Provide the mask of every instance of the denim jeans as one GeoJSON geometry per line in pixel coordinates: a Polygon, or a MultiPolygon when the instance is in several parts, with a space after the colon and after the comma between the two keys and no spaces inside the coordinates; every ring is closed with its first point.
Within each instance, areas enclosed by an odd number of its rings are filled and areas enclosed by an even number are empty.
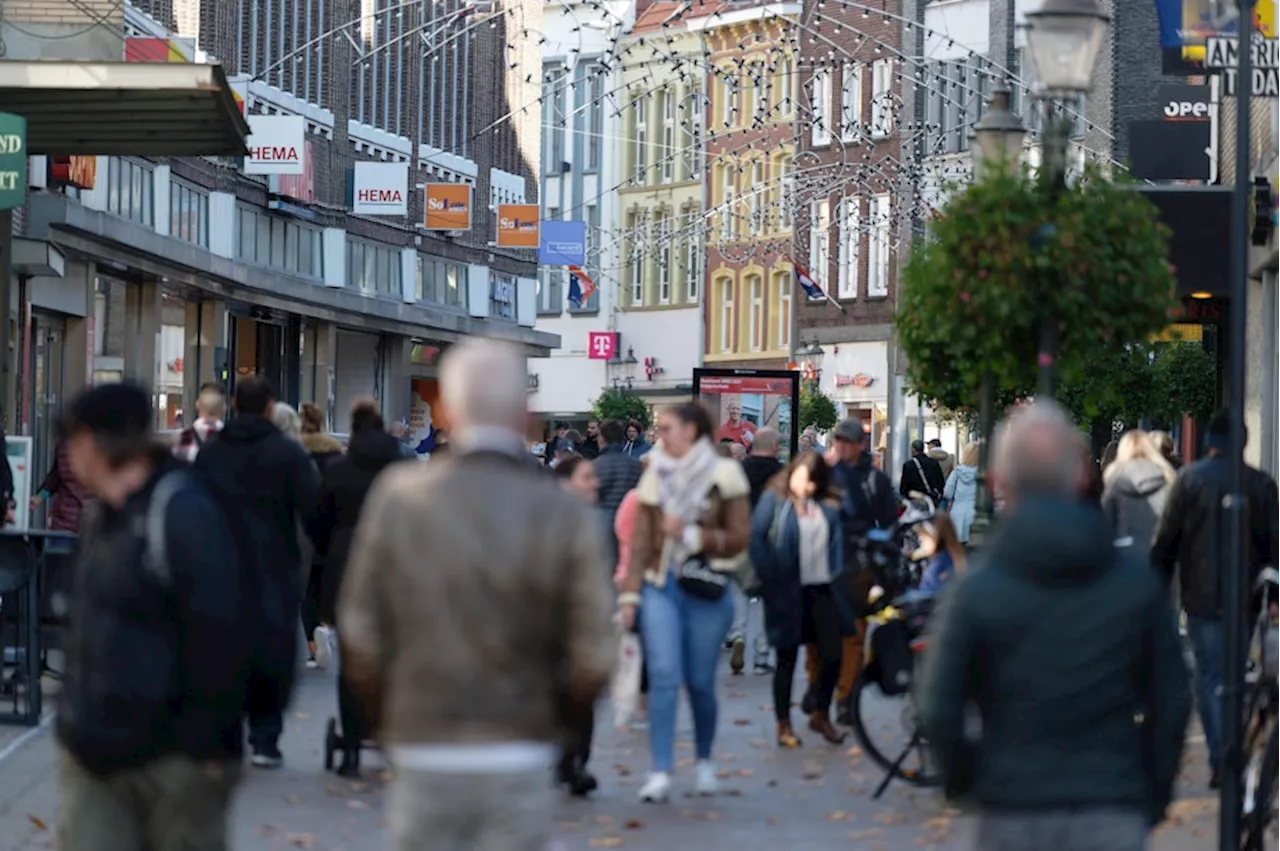
{"type": "Polygon", "coordinates": [[[715,679],[720,651],[733,619],[733,601],[728,594],[714,601],[693,597],[680,589],[674,576],[669,575],[663,589],[647,585],[643,588],[641,610],[642,634],[649,678],[648,701],[651,757],[654,771],[671,772],[674,761],[674,743],[679,689],[682,684],[688,691],[694,724],[696,753],[698,759],[710,759],[716,731],[717,710],[715,679]]]}
{"type": "Polygon", "coordinates": [[[759,601],[753,606],[746,593],[737,582],[732,582],[729,586],[734,608],[734,615],[728,638],[732,640],[741,639],[745,641],[750,637],[754,656],[751,661],[756,664],[768,662],[770,649],[763,621],[763,604],[759,601]]]}
{"type": "Polygon", "coordinates": [[[1221,757],[1220,740],[1222,704],[1221,700],[1223,628],[1221,620],[1188,616],[1187,629],[1195,660],[1195,691],[1197,710],[1204,729],[1211,769],[1218,769],[1221,757]]]}

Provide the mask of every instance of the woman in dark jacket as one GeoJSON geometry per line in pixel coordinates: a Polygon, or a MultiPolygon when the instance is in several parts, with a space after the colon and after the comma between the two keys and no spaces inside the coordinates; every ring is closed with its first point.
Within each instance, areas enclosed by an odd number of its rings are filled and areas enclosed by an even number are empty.
{"type": "Polygon", "coordinates": [[[816,644],[821,665],[815,705],[808,726],[833,745],[845,739],[830,722],[829,709],[840,672],[844,636],[854,635],[855,625],[849,580],[843,569],[842,531],[838,501],[832,491],[829,468],[819,453],[810,452],[800,455],[772,481],[753,512],[749,551],[761,585],[768,637],[778,656],[773,688],[779,747],[794,748],[801,745],[790,723],[791,691],[801,644],[816,644]]]}
{"type": "Polygon", "coordinates": [[[70,467],[65,442],[59,442],[55,450],[55,459],[37,494],[31,497],[32,511],[43,499],[51,499],[47,520],[47,529],[61,531],[78,532],[82,512],[92,499],[88,491],[77,482],[70,467]]]}
{"type": "MultiPolygon", "coordinates": [[[[325,416],[323,411],[314,403],[304,403],[299,410],[301,422],[301,443],[322,477],[329,464],[342,456],[344,450],[340,441],[325,432],[325,416]]],[[[324,643],[327,650],[329,637],[324,631],[317,641],[316,634],[324,625],[320,618],[320,585],[323,574],[324,555],[312,546],[312,554],[301,612],[302,621],[308,646],[307,667],[318,667],[317,648],[319,643],[324,643]]],[[[322,657],[326,664],[329,659],[322,657]]]]}
{"type": "MultiPolygon", "coordinates": [[[[340,642],[340,624],[336,623],[336,605],[348,556],[363,504],[377,476],[388,466],[403,459],[399,441],[384,431],[384,424],[374,402],[358,402],[352,411],[350,436],[346,455],[328,463],[322,474],[319,510],[310,530],[317,552],[324,558],[320,581],[319,620],[338,626],[340,642]]],[[[355,700],[343,676],[338,677],[338,701],[344,751],[339,776],[358,777],[360,744],[364,737],[364,729],[355,700]]]]}

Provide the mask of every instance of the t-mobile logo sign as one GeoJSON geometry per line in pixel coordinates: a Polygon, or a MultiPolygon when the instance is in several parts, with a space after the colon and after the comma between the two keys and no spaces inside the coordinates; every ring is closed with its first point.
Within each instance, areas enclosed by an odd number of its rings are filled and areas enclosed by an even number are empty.
{"type": "Polygon", "coordinates": [[[608,360],[613,358],[618,348],[618,336],[616,332],[588,332],[588,359],[608,360]]]}

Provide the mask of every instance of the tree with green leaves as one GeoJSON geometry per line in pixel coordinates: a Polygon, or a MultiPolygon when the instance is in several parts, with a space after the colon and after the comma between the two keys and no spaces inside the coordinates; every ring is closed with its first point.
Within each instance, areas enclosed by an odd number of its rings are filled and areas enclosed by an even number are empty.
{"type": "Polygon", "coordinates": [[[816,386],[816,382],[807,381],[802,383],[799,399],[799,409],[798,426],[801,431],[811,426],[824,433],[834,427],[839,417],[836,406],[832,399],[824,393],[816,386]]]}
{"type": "Polygon", "coordinates": [[[931,404],[954,410],[978,410],[983,373],[991,373],[997,393],[997,406],[1033,394],[1038,364],[1038,332],[1042,318],[1056,321],[1059,341],[1056,369],[1064,385],[1072,386],[1077,410],[1103,410],[1115,391],[1091,380],[1091,368],[1101,360],[1116,358],[1122,370],[1128,347],[1162,330],[1174,306],[1174,279],[1167,258],[1168,230],[1160,222],[1156,208],[1126,180],[1113,180],[1092,167],[1056,198],[1039,188],[1031,174],[990,170],[978,181],[958,190],[930,227],[930,236],[913,244],[901,278],[896,334],[909,359],[907,380],[912,392],[931,404]]]}
{"type": "Polygon", "coordinates": [[[1199,343],[1187,342],[1175,342],[1161,345],[1153,365],[1153,381],[1156,389],[1150,414],[1168,426],[1178,422],[1186,415],[1203,421],[1211,416],[1216,405],[1217,365],[1213,356],[1199,343]]]}
{"type": "Polygon", "coordinates": [[[642,398],[619,388],[606,388],[594,402],[592,406],[593,415],[598,419],[615,419],[624,424],[633,418],[647,428],[650,421],[649,407],[642,398]]]}

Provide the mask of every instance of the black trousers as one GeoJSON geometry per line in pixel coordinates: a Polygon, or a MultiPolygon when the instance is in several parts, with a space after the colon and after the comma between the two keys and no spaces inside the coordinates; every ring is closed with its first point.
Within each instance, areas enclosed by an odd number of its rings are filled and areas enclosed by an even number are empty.
{"type": "Polygon", "coordinates": [[[321,579],[323,572],[323,565],[313,565],[310,569],[301,608],[301,617],[305,638],[308,643],[312,642],[315,630],[320,624],[319,616],[321,579]]]}
{"type": "Polygon", "coordinates": [[[341,672],[337,678],[337,690],[339,717],[344,750],[357,752],[367,735],[367,727],[356,695],[341,672]]]}
{"type": "Polygon", "coordinates": [[[586,768],[590,758],[592,741],[594,733],[594,708],[576,712],[570,722],[570,728],[559,767],[559,775],[562,780],[567,780],[586,768]]]}
{"type": "Polygon", "coordinates": [[[271,676],[255,672],[250,675],[245,709],[248,728],[248,737],[251,748],[256,752],[269,752],[277,748],[283,729],[283,715],[287,707],[287,697],[291,689],[292,674],[271,676]]]}
{"type": "MultiPolygon", "coordinates": [[[[842,656],[842,638],[837,610],[829,584],[802,587],[801,644],[816,645],[820,662],[820,671],[814,703],[821,711],[827,711],[839,679],[842,656]]],[[[789,722],[791,699],[800,646],[776,647],[778,662],[774,675],[773,686],[776,719],[781,722],[789,722]]]]}

